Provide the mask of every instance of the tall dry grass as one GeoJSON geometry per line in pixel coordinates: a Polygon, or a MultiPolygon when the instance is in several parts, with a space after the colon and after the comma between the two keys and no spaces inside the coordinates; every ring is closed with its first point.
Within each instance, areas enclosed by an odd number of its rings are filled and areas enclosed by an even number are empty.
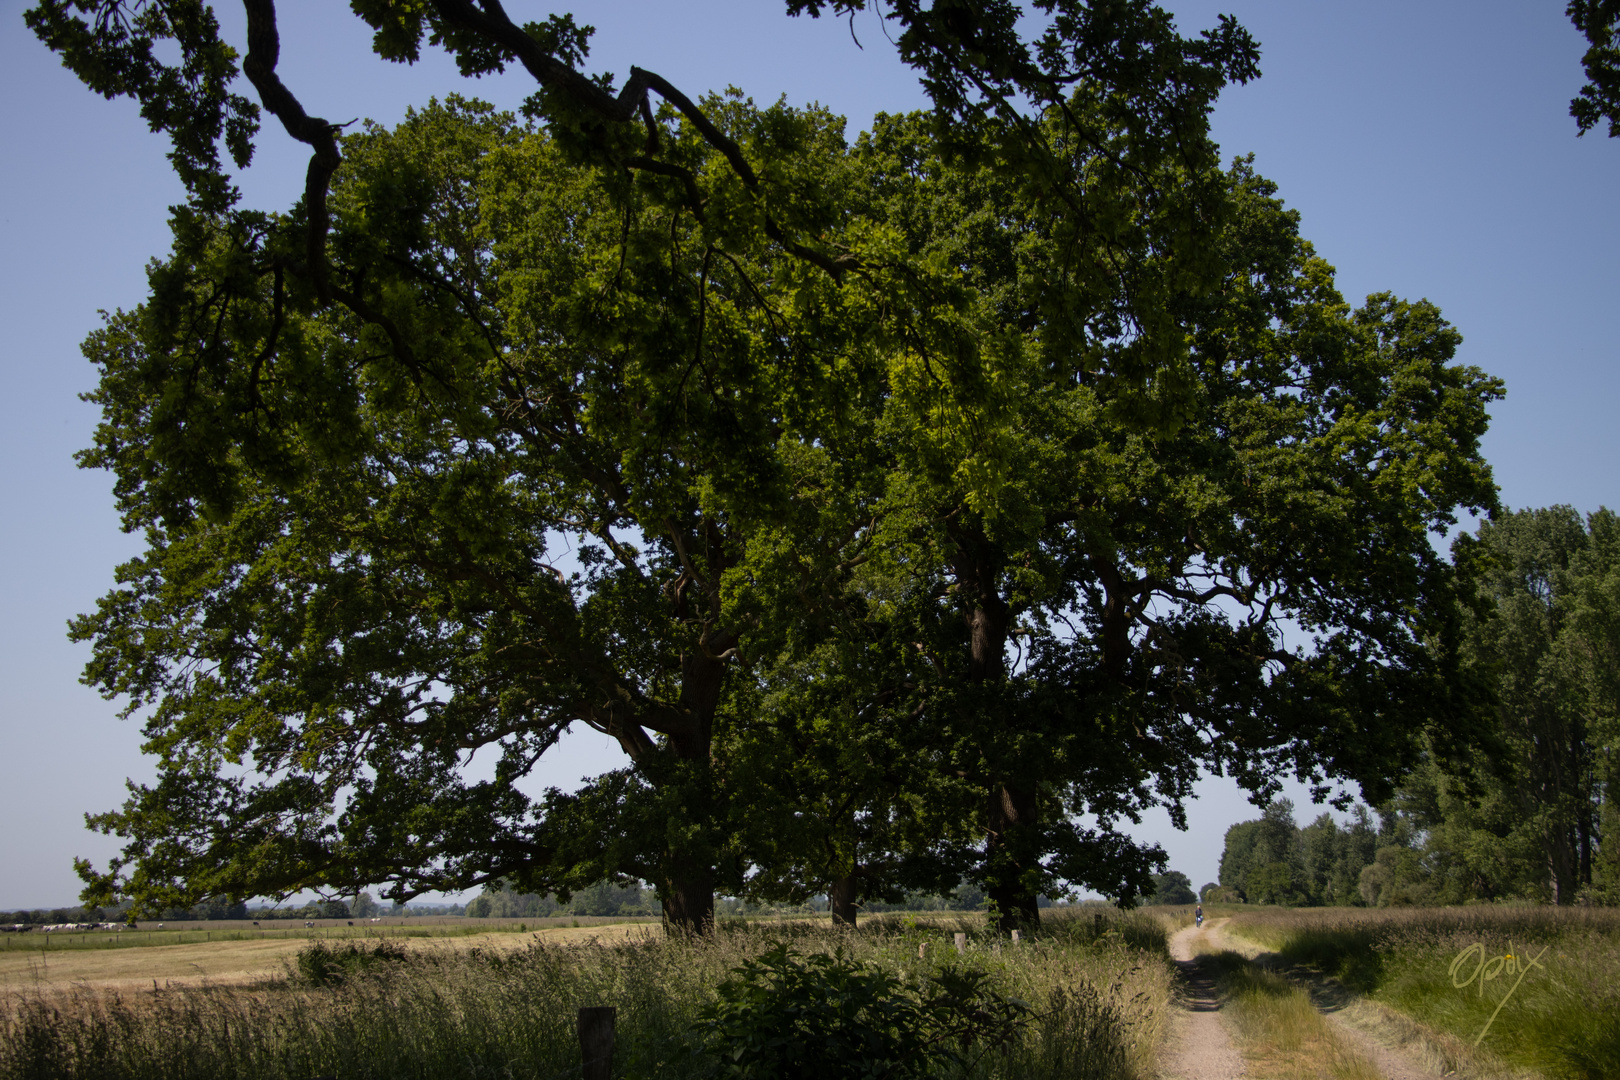
{"type": "Polygon", "coordinates": [[[1465,1043],[1474,1044],[1514,1066],[1530,1069],[1555,1080],[1590,1080],[1620,1076],[1620,910],[1518,906],[1471,906],[1454,908],[1239,910],[1227,929],[1274,950],[1289,962],[1310,966],[1465,1043]],[[1491,961],[1497,970],[1494,980],[1471,979],[1481,961],[1491,961]],[[1526,964],[1539,957],[1539,968],[1526,964]]]}
{"type": "Polygon", "coordinates": [[[575,1012],[581,1004],[618,1007],[616,1077],[703,1077],[711,1061],[694,1042],[693,1024],[732,968],[786,938],[801,954],[839,949],[917,984],[943,964],[966,964],[988,971],[994,989],[1029,1001],[1041,1018],[1010,1054],[984,1059],[975,1077],[1132,1079],[1148,1077],[1171,994],[1163,928],[1148,916],[1114,914],[1100,925],[1089,915],[1048,919],[1043,933],[1015,949],[983,934],[982,921],[875,919],[853,935],[815,926],[727,926],[709,939],[648,939],[569,947],[536,943],[520,951],[441,948],[364,954],[365,964],[331,955],[259,985],[116,994],[87,990],[13,995],[0,1028],[0,1080],[305,1080],[322,1075],[351,1080],[538,1080],[579,1075],[575,1012]],[[958,957],[950,935],[959,929],[970,935],[967,955],[958,957]]]}

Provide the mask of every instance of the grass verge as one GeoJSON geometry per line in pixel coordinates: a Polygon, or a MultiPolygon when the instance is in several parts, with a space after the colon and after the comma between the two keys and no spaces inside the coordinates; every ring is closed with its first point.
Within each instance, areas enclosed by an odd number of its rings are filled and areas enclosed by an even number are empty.
{"type": "Polygon", "coordinates": [[[1457,1046],[1479,1049],[1484,1057],[1555,1080],[1600,1080],[1620,1075],[1620,911],[1500,906],[1436,909],[1265,910],[1236,913],[1228,930],[1275,950],[1285,961],[1318,971],[1440,1033],[1457,1046]]]}
{"type": "Polygon", "coordinates": [[[1230,1018],[1251,1078],[1260,1080],[1380,1080],[1381,1073],[1334,1029],[1315,1007],[1307,992],[1277,973],[1264,970],[1233,951],[1203,952],[1198,961],[1218,974],[1218,987],[1224,1000],[1223,1011],[1230,1018]]]}

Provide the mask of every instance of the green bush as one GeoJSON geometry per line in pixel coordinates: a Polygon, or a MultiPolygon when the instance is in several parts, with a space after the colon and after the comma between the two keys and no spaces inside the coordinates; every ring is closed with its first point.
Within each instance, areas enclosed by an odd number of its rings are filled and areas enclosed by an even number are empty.
{"type": "Polygon", "coordinates": [[[326,986],[341,982],[363,972],[371,971],[383,964],[402,962],[406,957],[404,946],[385,939],[377,941],[369,948],[362,944],[350,943],[344,946],[335,946],[322,941],[314,941],[297,953],[294,968],[297,980],[311,986],[326,986]]]}
{"type": "Polygon", "coordinates": [[[1004,1048],[1018,1040],[1033,1019],[1028,1004],[987,989],[983,972],[944,968],[915,988],[879,967],[849,958],[843,951],[802,957],[783,942],[754,960],[744,961],[718,989],[719,1000],[705,1009],[698,1029],[717,1064],[717,1075],[728,1080],[843,1080],[847,1078],[906,1080],[969,1070],[971,1057],[1004,1048]]]}

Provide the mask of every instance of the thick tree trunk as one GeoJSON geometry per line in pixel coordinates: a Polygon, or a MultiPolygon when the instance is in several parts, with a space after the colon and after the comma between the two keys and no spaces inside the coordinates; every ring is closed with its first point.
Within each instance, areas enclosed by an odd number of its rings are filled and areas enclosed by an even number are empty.
{"type": "Polygon", "coordinates": [[[1035,868],[1030,864],[1033,854],[1025,838],[1037,823],[1037,804],[1034,787],[1008,783],[992,793],[987,815],[988,827],[986,862],[990,872],[987,878],[987,894],[997,913],[997,929],[1004,934],[1016,929],[1028,930],[1038,926],[1040,920],[1037,894],[1026,885],[1026,874],[1035,868]]]}
{"type": "Polygon", "coordinates": [[[1579,860],[1578,874],[1580,887],[1590,887],[1593,881],[1592,872],[1593,833],[1594,829],[1593,816],[1593,807],[1589,797],[1583,797],[1577,816],[1577,836],[1579,860]]]}
{"type": "Polygon", "coordinates": [[[851,928],[856,927],[857,913],[856,899],[857,889],[857,879],[852,873],[832,881],[828,895],[833,925],[851,928]]]}
{"type": "MultiPolygon", "coordinates": [[[[1000,777],[990,789],[986,819],[985,883],[988,896],[998,913],[998,927],[1002,932],[1033,927],[1039,923],[1038,897],[1028,883],[1033,860],[1040,855],[1027,840],[1037,825],[1038,806],[1033,784],[1000,777]]],[[[969,674],[973,682],[983,684],[1006,681],[1005,657],[1012,610],[999,592],[1000,556],[982,535],[957,537],[962,550],[954,568],[959,586],[975,599],[973,607],[966,615],[970,652],[969,674]]]]}
{"type": "Polygon", "coordinates": [[[675,873],[664,883],[662,904],[664,925],[667,933],[674,935],[688,934],[705,935],[713,931],[714,923],[714,874],[711,868],[688,864],[677,863],[675,873]]]}
{"type": "MultiPolygon", "coordinates": [[[[680,702],[683,710],[696,721],[690,731],[671,735],[667,747],[678,760],[699,765],[698,772],[682,781],[704,785],[703,790],[689,792],[688,807],[707,807],[714,793],[707,788],[714,718],[727,665],[703,653],[688,653],[681,657],[682,675],[680,702]]],[[[715,871],[711,853],[701,844],[697,850],[671,850],[665,853],[667,868],[663,891],[663,914],[666,933],[707,935],[713,931],[715,871]]]]}
{"type": "Polygon", "coordinates": [[[1575,903],[1578,890],[1577,867],[1572,830],[1558,827],[1549,838],[1548,849],[1549,872],[1553,894],[1553,900],[1556,905],[1569,905],[1575,903]]]}

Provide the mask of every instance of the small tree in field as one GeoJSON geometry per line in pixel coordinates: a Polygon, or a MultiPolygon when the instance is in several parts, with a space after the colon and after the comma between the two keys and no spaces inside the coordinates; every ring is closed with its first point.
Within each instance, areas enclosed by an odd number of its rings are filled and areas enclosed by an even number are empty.
{"type": "Polygon", "coordinates": [[[1186,875],[1178,871],[1169,871],[1154,876],[1155,891],[1149,902],[1162,905],[1179,905],[1196,903],[1198,896],[1193,892],[1190,881],[1186,875]]]}

